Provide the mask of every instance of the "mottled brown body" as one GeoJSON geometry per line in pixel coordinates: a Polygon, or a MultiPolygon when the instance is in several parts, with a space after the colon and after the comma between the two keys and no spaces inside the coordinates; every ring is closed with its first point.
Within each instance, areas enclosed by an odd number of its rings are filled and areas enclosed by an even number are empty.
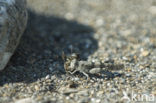
{"type": "Polygon", "coordinates": [[[79,60],[78,56],[79,57],[77,54],[74,53],[70,55],[71,56],[66,57],[64,65],[65,71],[71,74],[73,74],[77,72],[83,73],[87,78],[88,80],[89,76],[88,74],[97,74],[103,71],[115,70],[119,70],[123,68],[125,66],[122,64],[114,63],[114,60],[112,63],[112,60],[108,62],[109,61],[104,61],[99,59],[95,59],[92,61],[85,61],[79,60]]]}

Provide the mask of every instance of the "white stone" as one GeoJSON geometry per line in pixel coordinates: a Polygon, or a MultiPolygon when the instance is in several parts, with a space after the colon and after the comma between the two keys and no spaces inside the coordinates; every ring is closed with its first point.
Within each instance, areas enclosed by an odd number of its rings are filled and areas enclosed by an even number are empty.
{"type": "Polygon", "coordinates": [[[149,12],[154,15],[156,15],[156,6],[152,6],[149,8],[149,12]]]}
{"type": "Polygon", "coordinates": [[[24,99],[18,100],[14,103],[38,103],[36,101],[31,98],[26,98],[24,99]]]}
{"type": "Polygon", "coordinates": [[[15,0],[0,0],[0,2],[6,3],[10,5],[11,5],[15,4],[15,0]]]}

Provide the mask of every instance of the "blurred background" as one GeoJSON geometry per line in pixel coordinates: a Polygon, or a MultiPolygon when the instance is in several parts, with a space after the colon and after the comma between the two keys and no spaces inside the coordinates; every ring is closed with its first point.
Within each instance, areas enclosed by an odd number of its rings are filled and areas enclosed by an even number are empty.
{"type": "MultiPolygon", "coordinates": [[[[156,0],[27,0],[29,17],[27,28],[15,53],[5,70],[0,73],[0,97],[10,98],[14,100],[22,98],[32,97],[44,103],[51,103],[49,102],[43,102],[44,100],[57,102],[75,102],[79,101],[84,103],[88,102],[99,103],[124,103],[121,99],[123,95],[123,89],[126,93],[133,91],[136,93],[147,93],[156,95],[156,79],[155,75],[156,71],[156,0]],[[62,59],[62,55],[63,51],[66,56],[75,53],[81,54],[80,55],[81,60],[87,60],[89,57],[92,61],[97,58],[106,60],[113,59],[114,61],[124,65],[125,66],[118,72],[125,75],[116,78],[112,72],[110,81],[103,78],[94,78],[94,81],[86,81],[83,77],[76,75],[70,76],[65,73],[64,66],[64,62],[62,59]],[[62,91],[70,89],[70,85],[71,81],[77,85],[79,85],[73,89],[77,90],[76,93],[71,91],[67,91],[67,95],[62,93],[62,91]],[[9,92],[4,92],[5,90],[9,92]]],[[[0,98],[1,100],[6,101],[4,98],[0,98]]]]}

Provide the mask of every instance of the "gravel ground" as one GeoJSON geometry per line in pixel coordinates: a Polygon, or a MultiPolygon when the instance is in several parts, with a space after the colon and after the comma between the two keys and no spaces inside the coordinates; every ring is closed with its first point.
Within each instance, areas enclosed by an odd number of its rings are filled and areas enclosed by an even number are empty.
{"type": "MultiPolygon", "coordinates": [[[[156,103],[156,18],[156,4],[155,0],[80,0],[28,0],[29,19],[27,28],[15,53],[5,70],[0,73],[0,103],[75,103],[121,103],[137,103],[135,102],[143,103],[147,102],[152,103],[156,103]],[[106,71],[94,74],[89,74],[89,80],[83,73],[79,72],[72,74],[66,72],[64,65],[67,61],[63,60],[62,56],[69,56],[74,53],[78,53],[80,58],[77,62],[91,63],[98,64],[97,60],[112,63],[110,64],[115,67],[108,67],[106,71]],[[117,63],[124,66],[120,67],[113,65],[117,63]]],[[[89,70],[93,68],[86,67],[89,70]]],[[[68,61],[69,65],[70,61],[68,61]]]]}

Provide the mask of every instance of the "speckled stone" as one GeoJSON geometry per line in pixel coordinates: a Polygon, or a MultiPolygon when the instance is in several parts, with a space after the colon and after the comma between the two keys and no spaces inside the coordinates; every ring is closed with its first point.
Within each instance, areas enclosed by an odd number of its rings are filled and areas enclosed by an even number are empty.
{"type": "Polygon", "coordinates": [[[0,0],[0,70],[3,70],[11,57],[14,52],[25,29],[27,22],[27,16],[26,5],[26,1],[24,0],[0,0]]]}

